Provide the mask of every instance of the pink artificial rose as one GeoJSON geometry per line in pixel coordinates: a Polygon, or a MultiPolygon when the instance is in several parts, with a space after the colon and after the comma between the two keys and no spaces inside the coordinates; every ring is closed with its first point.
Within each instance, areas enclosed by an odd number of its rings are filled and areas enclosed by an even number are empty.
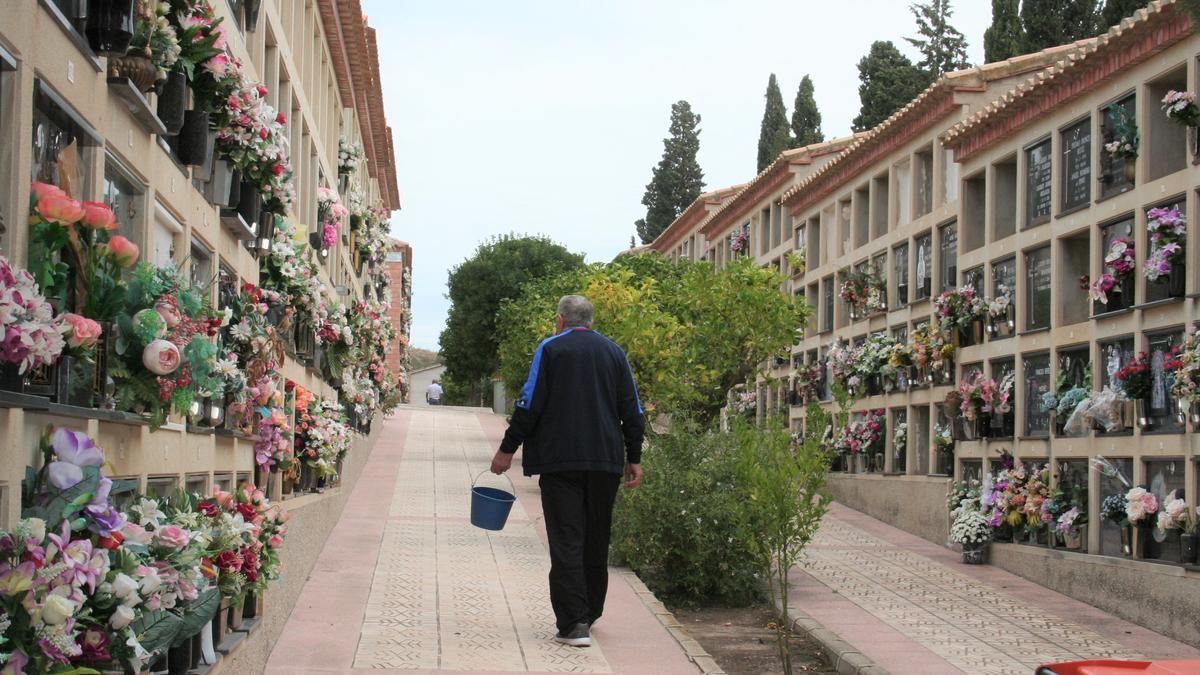
{"type": "Polygon", "coordinates": [[[83,211],[82,224],[86,227],[93,229],[113,230],[118,227],[114,214],[106,203],[94,201],[87,201],[82,204],[83,211]]]}
{"type": "Polygon", "coordinates": [[[1158,509],[1158,502],[1156,496],[1150,492],[1146,492],[1142,497],[1142,502],[1147,513],[1155,513],[1158,509]]]}
{"type": "Polygon", "coordinates": [[[114,258],[118,266],[125,268],[130,268],[137,262],[140,252],[138,246],[123,236],[118,235],[113,237],[108,241],[107,246],[108,251],[114,258]]]}
{"type": "Polygon", "coordinates": [[[63,194],[56,194],[48,193],[39,199],[36,208],[39,214],[45,221],[62,225],[68,225],[79,221],[84,216],[84,210],[81,204],[63,194]]]}
{"type": "Polygon", "coordinates": [[[126,542],[143,545],[148,545],[153,536],[137,523],[128,522],[120,531],[126,542]]]}
{"type": "Polygon", "coordinates": [[[167,340],[157,339],[148,344],[143,352],[143,363],[146,368],[156,375],[166,375],[175,371],[180,366],[181,355],[177,346],[167,340]]]}
{"type": "Polygon", "coordinates": [[[158,530],[155,535],[155,543],[160,546],[177,550],[185,548],[190,543],[190,536],[188,532],[175,525],[169,525],[158,530]]]}
{"type": "Polygon", "coordinates": [[[163,319],[169,329],[175,328],[180,322],[182,318],[177,307],[170,302],[158,301],[155,306],[154,309],[163,319]]]}
{"type": "Polygon", "coordinates": [[[102,332],[100,324],[95,321],[74,313],[69,313],[61,316],[61,327],[66,331],[68,344],[73,348],[90,348],[95,346],[102,332]]]}
{"type": "Polygon", "coordinates": [[[60,188],[52,184],[37,182],[31,183],[31,190],[37,201],[47,196],[66,196],[64,191],[60,188]]]}
{"type": "Polygon", "coordinates": [[[276,534],[269,537],[267,543],[268,547],[273,549],[278,548],[282,545],[283,538],[279,535],[276,534]]]}
{"type": "Polygon", "coordinates": [[[218,489],[214,489],[213,494],[213,499],[224,509],[231,510],[236,507],[234,497],[231,493],[222,491],[218,489]]]}

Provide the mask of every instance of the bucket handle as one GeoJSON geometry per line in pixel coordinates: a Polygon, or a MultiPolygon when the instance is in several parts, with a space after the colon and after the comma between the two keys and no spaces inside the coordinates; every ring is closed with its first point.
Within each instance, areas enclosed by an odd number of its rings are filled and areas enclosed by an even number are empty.
{"type": "MultiPolygon", "coordinates": [[[[472,488],[476,487],[479,479],[481,477],[485,474],[490,473],[490,469],[485,469],[476,476],[472,482],[472,488]]],[[[514,497],[516,496],[516,492],[515,486],[509,477],[505,474],[499,474],[503,477],[508,481],[514,497]]]]}

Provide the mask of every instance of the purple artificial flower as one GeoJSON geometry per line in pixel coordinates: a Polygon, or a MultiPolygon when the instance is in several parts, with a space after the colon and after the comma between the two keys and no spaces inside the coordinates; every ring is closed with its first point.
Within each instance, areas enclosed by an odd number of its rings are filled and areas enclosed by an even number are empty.
{"type": "Polygon", "coordinates": [[[103,537],[109,537],[115,531],[119,531],[127,522],[121,512],[107,504],[103,505],[89,505],[85,507],[83,512],[89,523],[89,529],[103,537]]]}
{"type": "Polygon", "coordinates": [[[98,483],[93,497],[89,504],[95,506],[103,506],[107,505],[113,483],[111,479],[101,476],[98,483]]]}
{"type": "Polygon", "coordinates": [[[0,675],[23,675],[25,666],[29,664],[29,657],[19,648],[12,652],[2,668],[0,668],[0,675]]]}
{"type": "Polygon", "coordinates": [[[78,467],[102,466],[104,462],[104,455],[102,450],[97,446],[87,434],[62,427],[58,427],[51,436],[51,444],[55,453],[59,460],[70,463],[78,467]]]}
{"type": "Polygon", "coordinates": [[[60,490],[65,490],[77,484],[83,480],[83,475],[82,470],[78,465],[63,461],[56,461],[51,463],[47,466],[47,470],[50,483],[56,488],[60,490]]]}
{"type": "Polygon", "coordinates": [[[87,663],[104,663],[112,660],[109,650],[110,644],[109,638],[105,631],[95,628],[89,628],[75,637],[81,649],[80,660],[87,663]]]}

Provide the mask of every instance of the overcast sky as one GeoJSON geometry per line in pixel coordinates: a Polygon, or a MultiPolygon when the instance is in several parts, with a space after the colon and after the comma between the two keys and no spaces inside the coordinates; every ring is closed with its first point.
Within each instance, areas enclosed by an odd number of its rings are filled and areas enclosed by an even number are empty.
{"type": "MultiPolygon", "coordinates": [[[[447,273],[489,236],[506,233],[544,234],[593,261],[607,261],[628,245],[636,219],[645,215],[640,199],[661,154],[672,102],[685,98],[702,117],[699,158],[708,190],[745,181],[755,174],[756,147],[768,75],[776,72],[789,114],[800,78],[810,73],[827,138],[847,134],[858,107],[856,64],[875,39],[891,40],[910,57],[916,53],[902,38],[916,31],[906,3],[898,0],[815,1],[716,0],[544,0],[441,2],[362,0],[370,24],[378,30],[385,108],[393,133],[402,210],[392,217],[392,235],[413,244],[414,296],[413,345],[435,350],[450,302],[445,298],[447,273]]],[[[970,60],[982,62],[982,34],[990,20],[990,3],[980,0],[955,0],[954,24],[968,39],[970,60]]]]}

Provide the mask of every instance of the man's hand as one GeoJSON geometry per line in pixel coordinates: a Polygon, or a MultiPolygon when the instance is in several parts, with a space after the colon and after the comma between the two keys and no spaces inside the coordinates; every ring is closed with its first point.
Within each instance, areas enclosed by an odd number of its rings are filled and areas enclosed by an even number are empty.
{"type": "Polygon", "coordinates": [[[643,471],[640,464],[626,464],[624,474],[625,482],[624,484],[626,488],[635,488],[641,483],[643,476],[643,471]]]}
{"type": "Polygon", "coordinates": [[[490,469],[492,473],[499,475],[504,473],[510,469],[513,459],[513,455],[499,450],[498,449],[493,458],[490,469]]]}

